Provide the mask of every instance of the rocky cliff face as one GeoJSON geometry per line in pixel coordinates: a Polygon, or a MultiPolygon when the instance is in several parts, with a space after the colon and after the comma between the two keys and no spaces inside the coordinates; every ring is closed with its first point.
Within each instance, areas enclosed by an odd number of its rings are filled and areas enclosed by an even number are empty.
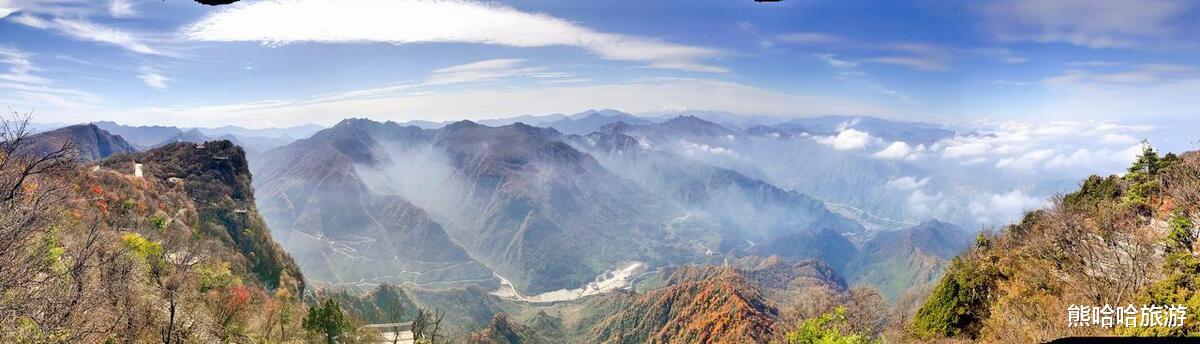
{"type": "Polygon", "coordinates": [[[188,197],[195,202],[199,223],[195,226],[203,232],[218,238],[236,248],[248,258],[249,269],[259,275],[268,285],[277,286],[282,275],[289,275],[299,281],[302,273],[288,254],[274,242],[271,233],[259,212],[251,184],[252,180],[244,150],[228,141],[213,141],[202,144],[184,143],[171,144],[144,152],[119,156],[100,162],[101,167],[133,175],[135,163],[141,164],[144,178],[166,185],[181,187],[188,197]]]}

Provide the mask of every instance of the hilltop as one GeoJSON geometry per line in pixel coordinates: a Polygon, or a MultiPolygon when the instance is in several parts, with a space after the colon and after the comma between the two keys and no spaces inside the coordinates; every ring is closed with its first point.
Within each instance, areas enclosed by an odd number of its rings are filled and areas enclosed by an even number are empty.
{"type": "Polygon", "coordinates": [[[971,250],[953,259],[947,270],[918,311],[909,327],[915,337],[924,340],[946,337],[992,342],[1042,342],[1067,336],[1124,335],[1180,336],[1197,334],[1197,315],[1189,311],[1182,327],[1151,326],[1135,327],[1068,326],[1066,315],[1069,306],[1183,305],[1193,310],[1200,298],[1200,263],[1195,246],[1200,206],[1200,154],[1193,152],[1178,156],[1171,154],[1162,156],[1146,145],[1140,156],[1123,176],[1093,176],[1084,181],[1078,190],[1054,199],[1051,207],[1030,212],[1019,222],[1006,227],[1001,231],[977,238],[971,250]]]}
{"type": "MultiPolygon", "coordinates": [[[[211,142],[206,150],[198,150],[191,144],[181,144],[140,153],[124,154],[86,166],[64,158],[46,159],[26,154],[13,155],[19,145],[5,145],[0,183],[15,192],[0,199],[0,232],[4,232],[0,254],[0,293],[5,296],[0,305],[18,316],[0,318],[0,327],[15,331],[0,331],[0,342],[92,342],[211,341],[242,342],[254,340],[277,341],[299,338],[299,315],[305,309],[299,298],[304,289],[303,278],[291,258],[275,244],[257,212],[242,149],[225,142],[211,142]],[[133,160],[143,164],[146,172],[140,177],[134,174],[133,160]],[[37,173],[31,177],[18,171],[37,173]]],[[[116,139],[93,126],[78,126],[92,137],[116,139]]]]}

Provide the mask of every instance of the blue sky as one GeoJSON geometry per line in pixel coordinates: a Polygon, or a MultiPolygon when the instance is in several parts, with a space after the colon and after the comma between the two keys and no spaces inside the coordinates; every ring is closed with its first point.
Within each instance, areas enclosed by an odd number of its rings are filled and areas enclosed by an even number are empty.
{"type": "Polygon", "coordinates": [[[987,121],[1113,121],[1169,127],[1188,126],[1200,107],[1200,15],[1197,2],[1169,0],[1132,1],[1032,0],[950,2],[938,1],[784,1],[776,4],[745,1],[508,1],[500,2],[381,0],[305,0],[245,1],[231,6],[207,7],[190,1],[0,0],[0,103],[20,112],[34,110],[39,122],[78,122],[106,119],[134,124],[279,126],[312,123],[327,125],[349,116],[401,121],[473,119],[611,108],[637,113],[693,109],[797,117],[830,114],[866,114],[889,118],[960,123],[987,121]]]}

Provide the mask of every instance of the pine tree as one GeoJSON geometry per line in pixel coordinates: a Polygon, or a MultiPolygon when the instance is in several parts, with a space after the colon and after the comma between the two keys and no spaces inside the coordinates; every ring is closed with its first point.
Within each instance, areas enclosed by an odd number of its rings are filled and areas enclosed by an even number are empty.
{"type": "Polygon", "coordinates": [[[1160,166],[1158,152],[1150,145],[1148,141],[1142,140],[1142,152],[1128,169],[1128,172],[1132,174],[1143,175],[1154,175],[1158,173],[1160,166]]]}
{"type": "Polygon", "coordinates": [[[326,338],[327,343],[335,343],[335,338],[351,329],[351,324],[337,302],[332,299],[327,299],[319,305],[309,310],[302,322],[302,327],[310,332],[322,335],[326,338]]]}

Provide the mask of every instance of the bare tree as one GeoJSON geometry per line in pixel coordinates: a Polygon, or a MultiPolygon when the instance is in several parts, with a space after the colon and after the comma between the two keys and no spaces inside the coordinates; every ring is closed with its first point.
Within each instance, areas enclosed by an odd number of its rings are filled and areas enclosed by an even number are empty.
{"type": "Polygon", "coordinates": [[[426,341],[431,344],[437,344],[442,336],[440,333],[440,325],[444,316],[444,312],[440,311],[431,311],[424,309],[419,309],[417,316],[413,322],[412,327],[412,331],[414,335],[414,339],[420,341],[426,341]]]}
{"type": "Polygon", "coordinates": [[[167,321],[161,333],[161,339],[164,344],[181,343],[185,340],[181,333],[189,333],[195,322],[187,323],[180,322],[181,309],[184,299],[194,287],[195,282],[194,269],[205,257],[202,241],[192,237],[189,233],[169,232],[164,239],[163,247],[178,248],[171,252],[164,251],[161,262],[151,264],[150,273],[152,280],[164,299],[167,309],[167,321]]]}
{"type": "Polygon", "coordinates": [[[64,244],[55,229],[61,220],[60,214],[69,191],[67,187],[58,181],[75,166],[74,151],[70,143],[64,143],[55,149],[40,152],[30,148],[29,114],[13,114],[9,117],[0,116],[0,295],[6,295],[0,302],[0,326],[9,329],[16,328],[17,322],[31,323],[36,333],[58,333],[74,320],[71,311],[83,305],[85,294],[91,292],[86,285],[98,248],[95,226],[81,244],[82,250],[72,250],[72,254],[66,254],[64,244]]]}

